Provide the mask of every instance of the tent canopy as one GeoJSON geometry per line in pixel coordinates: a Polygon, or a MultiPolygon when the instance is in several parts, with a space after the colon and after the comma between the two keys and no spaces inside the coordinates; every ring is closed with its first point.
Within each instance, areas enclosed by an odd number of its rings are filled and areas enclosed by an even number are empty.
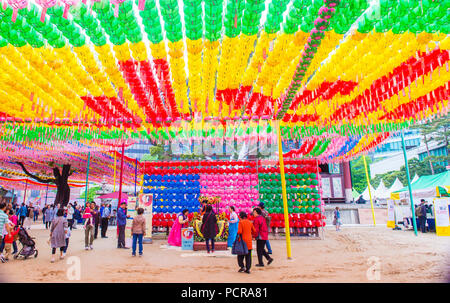
{"type": "MultiPolygon", "coordinates": [[[[370,200],[369,191],[368,187],[367,187],[362,194],[363,198],[366,200],[370,200]]],[[[371,184],[370,187],[370,192],[373,200],[375,197],[375,190],[371,184]]]]}
{"type": "Polygon", "coordinates": [[[385,185],[383,181],[382,179],[379,185],[375,191],[375,195],[374,193],[375,198],[382,199],[387,199],[390,197],[390,193],[388,188],[385,185]]]}
{"type": "Polygon", "coordinates": [[[360,198],[358,197],[362,194],[358,193],[354,188],[352,191],[352,197],[355,199],[360,198]]]}
{"type": "MultiPolygon", "coordinates": [[[[419,179],[411,184],[412,191],[417,190],[426,189],[430,188],[434,188],[434,189],[438,186],[450,186],[450,171],[447,171],[442,173],[433,175],[423,176],[419,177],[419,179]]],[[[408,186],[406,186],[401,189],[396,191],[397,192],[401,192],[408,191],[408,186]]]]}
{"type": "Polygon", "coordinates": [[[392,185],[389,190],[390,192],[394,192],[399,190],[403,188],[404,186],[398,178],[397,177],[392,185]]]}

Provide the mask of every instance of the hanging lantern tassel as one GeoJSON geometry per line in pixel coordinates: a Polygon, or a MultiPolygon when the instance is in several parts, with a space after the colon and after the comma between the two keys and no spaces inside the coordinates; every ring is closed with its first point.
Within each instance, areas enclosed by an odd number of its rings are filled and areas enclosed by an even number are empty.
{"type": "Polygon", "coordinates": [[[145,0],[139,0],[138,4],[138,8],[141,12],[142,11],[145,9],[145,0]]]}
{"type": "MultiPolygon", "coordinates": [[[[13,8],[13,12],[11,21],[14,23],[15,23],[17,16],[18,10],[21,9],[26,8],[28,5],[28,0],[8,0],[9,5],[13,8]]],[[[6,1],[3,5],[3,9],[6,10],[6,1]]]]}

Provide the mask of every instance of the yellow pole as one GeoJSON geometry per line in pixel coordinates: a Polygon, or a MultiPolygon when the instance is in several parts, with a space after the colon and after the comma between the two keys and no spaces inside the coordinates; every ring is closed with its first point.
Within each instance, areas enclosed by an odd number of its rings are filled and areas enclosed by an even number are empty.
{"type": "Polygon", "coordinates": [[[280,121],[276,119],[275,123],[277,124],[278,144],[279,161],[281,178],[282,191],[283,203],[284,212],[285,226],[286,242],[287,254],[287,258],[291,260],[291,249],[290,232],[289,219],[287,199],[286,186],[284,167],[281,136],[280,125],[280,121]]]}
{"type": "Polygon", "coordinates": [[[365,168],[365,172],[368,186],[370,201],[371,205],[372,213],[373,218],[374,226],[376,226],[375,216],[371,191],[370,186],[371,188],[370,181],[367,166],[365,155],[363,155],[364,164],[365,168]]]}
{"type": "Polygon", "coordinates": [[[115,192],[116,186],[116,166],[117,168],[116,161],[116,151],[114,151],[114,187],[113,192],[115,192]]]}

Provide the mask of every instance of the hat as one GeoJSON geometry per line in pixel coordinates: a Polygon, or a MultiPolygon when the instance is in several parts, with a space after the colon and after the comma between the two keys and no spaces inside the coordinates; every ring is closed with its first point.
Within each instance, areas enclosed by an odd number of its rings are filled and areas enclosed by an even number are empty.
{"type": "Polygon", "coordinates": [[[261,202],[257,205],[260,207],[264,207],[264,203],[262,202],[261,202]]]}
{"type": "Polygon", "coordinates": [[[421,202],[426,202],[426,200],[425,199],[421,199],[421,202]]]}

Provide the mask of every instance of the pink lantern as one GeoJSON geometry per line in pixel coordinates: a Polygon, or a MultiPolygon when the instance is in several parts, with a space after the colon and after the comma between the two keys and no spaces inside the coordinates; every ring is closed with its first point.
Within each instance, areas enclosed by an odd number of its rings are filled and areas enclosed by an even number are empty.
{"type": "MultiPolygon", "coordinates": [[[[27,7],[28,3],[28,0],[8,0],[8,4],[13,8],[12,21],[13,22],[15,23],[17,16],[18,10],[22,9],[27,7]]],[[[5,4],[4,7],[5,9],[5,4]]]]}
{"type": "Polygon", "coordinates": [[[114,6],[114,15],[117,19],[118,16],[119,10],[119,5],[127,0],[110,0],[111,4],[115,5],[114,6]]]}
{"type": "Polygon", "coordinates": [[[45,17],[47,9],[56,5],[57,1],[55,0],[36,0],[37,4],[38,4],[44,9],[42,9],[40,21],[43,22],[45,22],[45,17]]]}
{"type": "Polygon", "coordinates": [[[67,19],[68,10],[69,10],[71,6],[78,4],[79,0],[61,0],[64,4],[65,7],[64,8],[63,18],[67,19]]]}

